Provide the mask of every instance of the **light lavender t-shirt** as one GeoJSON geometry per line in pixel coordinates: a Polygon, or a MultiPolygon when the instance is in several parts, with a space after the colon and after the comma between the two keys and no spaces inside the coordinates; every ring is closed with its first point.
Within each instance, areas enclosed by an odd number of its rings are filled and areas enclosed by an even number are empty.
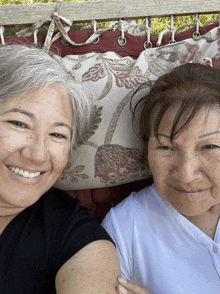
{"type": "Polygon", "coordinates": [[[122,277],[129,280],[145,288],[154,294],[205,294],[209,293],[214,294],[220,294],[220,221],[217,228],[214,241],[174,209],[171,204],[161,199],[157,193],[154,184],[150,187],[144,189],[137,193],[133,193],[116,207],[112,208],[103,221],[102,225],[107,231],[115,242],[120,261],[122,273],[122,277]]]}

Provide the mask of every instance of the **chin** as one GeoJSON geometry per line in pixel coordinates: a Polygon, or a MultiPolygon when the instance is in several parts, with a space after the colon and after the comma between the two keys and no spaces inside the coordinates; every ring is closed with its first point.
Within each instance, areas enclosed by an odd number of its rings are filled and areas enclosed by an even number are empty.
{"type": "Polygon", "coordinates": [[[209,211],[210,207],[208,206],[206,207],[202,207],[204,208],[198,207],[191,208],[187,207],[188,208],[180,207],[182,208],[178,207],[174,207],[179,213],[186,217],[194,217],[202,215],[207,212],[209,211]]]}
{"type": "Polygon", "coordinates": [[[46,191],[41,189],[34,189],[30,187],[26,189],[10,189],[8,192],[4,191],[4,193],[0,193],[2,201],[6,204],[7,207],[20,209],[24,209],[32,205],[37,202],[40,198],[46,191]]]}

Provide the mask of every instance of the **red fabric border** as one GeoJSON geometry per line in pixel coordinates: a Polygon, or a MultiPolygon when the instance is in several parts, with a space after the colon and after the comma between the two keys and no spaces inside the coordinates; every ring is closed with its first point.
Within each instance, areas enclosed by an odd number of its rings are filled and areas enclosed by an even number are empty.
{"type": "MultiPolygon", "coordinates": [[[[125,37],[127,38],[127,42],[125,46],[121,47],[117,42],[117,40],[120,35],[120,31],[107,31],[100,36],[100,40],[98,44],[90,44],[82,46],[74,46],[70,44],[67,46],[61,44],[60,39],[57,40],[52,44],[51,49],[54,53],[58,54],[62,57],[65,57],[67,55],[80,55],[93,52],[98,53],[102,53],[112,51],[116,53],[122,57],[129,56],[134,59],[138,58],[139,55],[144,49],[143,45],[146,40],[146,36],[135,36],[125,33],[125,37]]],[[[68,32],[69,36],[74,42],[81,43],[85,42],[89,38],[92,33],[92,29],[88,29],[84,30],[72,30],[68,32]]],[[[31,44],[33,41],[33,36],[25,38],[5,37],[6,43],[31,44]]],[[[192,35],[196,28],[192,28],[186,31],[175,35],[175,40],[178,42],[192,37],[192,35]]],[[[212,29],[218,26],[218,24],[214,24],[204,27],[200,27],[200,34],[203,35],[212,29]]],[[[162,40],[161,46],[168,44],[172,36],[165,36],[162,40]]],[[[38,36],[38,40],[42,45],[45,40],[45,36],[41,35],[38,36]]],[[[151,36],[151,41],[154,48],[156,46],[157,38],[151,36]]]]}
{"type": "Polygon", "coordinates": [[[153,182],[153,178],[148,178],[148,179],[131,183],[111,187],[92,189],[79,190],[73,191],[65,191],[72,197],[80,200],[81,205],[89,209],[89,214],[93,217],[99,222],[101,222],[109,210],[127,197],[134,191],[138,191],[146,187],[146,186],[150,186],[153,182]]]}

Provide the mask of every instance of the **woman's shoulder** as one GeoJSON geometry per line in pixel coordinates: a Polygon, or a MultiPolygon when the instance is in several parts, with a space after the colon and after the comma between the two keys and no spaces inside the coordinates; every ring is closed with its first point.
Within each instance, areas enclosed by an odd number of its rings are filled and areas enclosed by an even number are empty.
{"type": "Polygon", "coordinates": [[[120,225],[131,223],[133,223],[135,218],[137,220],[138,217],[145,217],[146,215],[146,210],[151,210],[149,206],[154,206],[153,202],[157,201],[158,196],[154,185],[147,187],[137,192],[133,192],[126,198],[121,202],[111,209],[104,219],[102,224],[104,227],[111,223],[120,223],[120,225]]]}
{"type": "Polygon", "coordinates": [[[53,188],[48,191],[39,199],[37,203],[34,204],[29,213],[34,216],[34,215],[38,218],[40,217],[41,222],[49,228],[67,226],[68,224],[72,227],[77,223],[84,221],[92,221],[94,220],[90,217],[88,209],[81,206],[79,200],[72,197],[64,191],[60,190],[56,188],[53,188]]]}
{"type": "MultiPolygon", "coordinates": [[[[30,212],[32,223],[29,224],[29,228],[35,226],[41,233],[43,228],[44,233],[47,237],[48,246],[52,246],[54,251],[62,255],[62,251],[66,250],[70,257],[71,257],[82,248],[93,241],[102,240],[111,240],[105,231],[97,221],[89,215],[89,210],[86,208],[81,206],[79,200],[72,197],[64,191],[54,188],[45,193],[39,200],[30,212]]],[[[65,252],[65,258],[67,255],[65,252]]]]}
{"type": "Polygon", "coordinates": [[[48,191],[41,197],[43,199],[39,199],[39,203],[35,203],[38,205],[51,212],[56,214],[59,213],[64,213],[69,214],[71,215],[80,211],[84,211],[85,213],[89,213],[88,209],[84,207],[82,207],[79,200],[72,197],[66,192],[62,190],[56,188],[52,188],[48,191]]]}

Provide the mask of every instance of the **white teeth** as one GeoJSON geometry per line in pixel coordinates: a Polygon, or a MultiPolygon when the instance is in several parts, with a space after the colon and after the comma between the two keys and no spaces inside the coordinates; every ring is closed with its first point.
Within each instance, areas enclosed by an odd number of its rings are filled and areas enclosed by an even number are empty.
{"type": "Polygon", "coordinates": [[[40,172],[32,173],[26,172],[28,171],[24,171],[21,169],[15,168],[11,166],[8,166],[9,169],[15,173],[20,175],[26,178],[33,178],[37,177],[42,173],[40,172]]]}
{"type": "Polygon", "coordinates": [[[18,174],[23,176],[24,173],[23,170],[19,170],[18,174]]]}
{"type": "Polygon", "coordinates": [[[17,168],[16,167],[14,172],[16,173],[19,173],[19,169],[17,168]]]}

